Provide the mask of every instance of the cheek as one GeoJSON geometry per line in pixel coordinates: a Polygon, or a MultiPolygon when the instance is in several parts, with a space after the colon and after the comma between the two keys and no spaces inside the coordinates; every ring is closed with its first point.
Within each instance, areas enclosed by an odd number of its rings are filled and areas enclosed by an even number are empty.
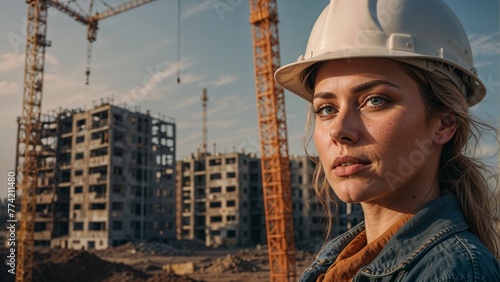
{"type": "Polygon", "coordinates": [[[377,145],[373,148],[378,151],[377,154],[384,157],[389,161],[396,160],[399,155],[406,156],[409,150],[412,150],[416,142],[421,139],[427,137],[427,131],[425,127],[423,119],[419,116],[413,115],[416,113],[409,111],[403,114],[390,116],[384,119],[379,120],[375,123],[371,123],[367,128],[368,131],[377,145]]]}
{"type": "Polygon", "coordinates": [[[375,122],[370,122],[366,123],[366,129],[369,137],[370,135],[377,144],[384,146],[389,146],[393,143],[398,140],[401,135],[405,133],[404,131],[404,126],[401,126],[399,118],[386,118],[388,119],[378,120],[375,122]]]}
{"type": "Polygon", "coordinates": [[[315,126],[313,134],[313,140],[316,148],[319,154],[321,155],[324,150],[328,145],[329,142],[331,142],[328,132],[321,128],[322,127],[315,126]]]}

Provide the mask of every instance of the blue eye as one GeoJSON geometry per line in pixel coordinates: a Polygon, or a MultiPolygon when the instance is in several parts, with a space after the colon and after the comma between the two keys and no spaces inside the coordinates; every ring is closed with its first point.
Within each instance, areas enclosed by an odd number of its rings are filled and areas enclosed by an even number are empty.
{"type": "Polygon", "coordinates": [[[325,116],[329,116],[330,115],[335,114],[336,111],[334,107],[330,106],[322,106],[315,110],[315,112],[316,114],[323,117],[325,116]]]}
{"type": "Polygon", "coordinates": [[[378,107],[382,106],[387,103],[387,99],[383,97],[379,96],[375,96],[371,97],[366,100],[367,102],[366,104],[371,107],[378,107]]]}

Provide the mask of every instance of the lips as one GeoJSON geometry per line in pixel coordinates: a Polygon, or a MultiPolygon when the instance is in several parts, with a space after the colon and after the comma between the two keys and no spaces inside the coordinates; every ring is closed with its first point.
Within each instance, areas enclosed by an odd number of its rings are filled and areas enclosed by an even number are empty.
{"type": "Polygon", "coordinates": [[[362,170],[370,165],[370,161],[363,158],[347,155],[343,155],[345,156],[340,156],[334,159],[333,168],[335,175],[340,177],[352,175],[362,170]]]}
{"type": "Polygon", "coordinates": [[[371,163],[363,158],[347,155],[343,155],[345,156],[340,156],[336,158],[335,158],[333,166],[334,169],[340,166],[346,166],[358,164],[366,164],[364,165],[371,163]]]}

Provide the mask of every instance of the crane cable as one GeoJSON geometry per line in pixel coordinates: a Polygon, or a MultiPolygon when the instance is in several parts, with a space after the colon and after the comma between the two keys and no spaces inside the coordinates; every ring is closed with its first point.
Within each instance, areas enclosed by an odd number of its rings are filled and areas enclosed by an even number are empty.
{"type": "MultiPolygon", "coordinates": [[[[87,33],[88,40],[87,55],[86,70],[85,75],[86,73],[86,85],[89,85],[89,80],[91,68],[92,50],[92,45],[94,38],[88,37],[90,36],[90,32],[94,32],[90,30],[88,30],[88,35],[87,33]]],[[[92,0],[89,5],[89,9],[87,15],[87,17],[90,17],[92,13],[94,1],[92,0]]]]}
{"type": "Polygon", "coordinates": [[[89,41],[88,43],[87,52],[87,60],[86,73],[85,71],[86,77],[86,85],[89,85],[89,80],[91,67],[92,51],[92,42],[89,41]]]}
{"type": "Polygon", "coordinates": [[[180,84],[181,80],[180,79],[180,38],[181,34],[180,33],[181,13],[181,0],[178,0],[177,22],[177,84],[180,84]]]}

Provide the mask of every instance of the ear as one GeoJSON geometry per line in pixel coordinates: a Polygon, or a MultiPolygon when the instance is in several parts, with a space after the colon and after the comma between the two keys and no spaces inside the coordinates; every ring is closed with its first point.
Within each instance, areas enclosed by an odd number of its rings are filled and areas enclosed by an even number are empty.
{"type": "Polygon", "coordinates": [[[439,126],[435,134],[434,138],[434,142],[437,144],[443,145],[445,144],[455,135],[457,126],[456,117],[452,114],[443,114],[439,119],[439,126]]]}

